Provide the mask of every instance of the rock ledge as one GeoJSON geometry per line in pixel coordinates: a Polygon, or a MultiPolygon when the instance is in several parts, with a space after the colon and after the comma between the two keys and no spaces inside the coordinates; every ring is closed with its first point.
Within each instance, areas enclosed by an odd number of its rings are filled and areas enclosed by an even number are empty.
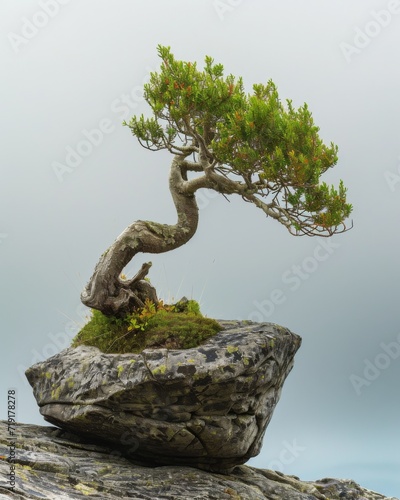
{"type": "MultiPolygon", "coordinates": [[[[16,481],[15,492],[11,492],[6,482],[10,469],[10,463],[0,458],[0,500],[44,500],[112,499],[181,500],[342,500],[397,500],[362,488],[352,481],[347,480],[325,479],[313,482],[302,482],[297,478],[272,471],[237,465],[229,475],[221,475],[189,467],[167,466],[151,468],[134,465],[111,448],[90,444],[78,437],[56,428],[22,424],[18,424],[16,431],[16,460],[15,471],[16,481]]],[[[9,456],[9,438],[6,422],[0,420],[0,455],[9,456]]]]}

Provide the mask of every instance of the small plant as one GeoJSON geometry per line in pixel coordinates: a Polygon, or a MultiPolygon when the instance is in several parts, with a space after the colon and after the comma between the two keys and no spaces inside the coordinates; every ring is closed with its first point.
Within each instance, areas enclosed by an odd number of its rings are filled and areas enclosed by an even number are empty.
{"type": "Polygon", "coordinates": [[[199,304],[193,300],[183,299],[176,304],[168,305],[160,301],[156,304],[147,299],[144,307],[122,318],[107,316],[97,310],[92,310],[92,315],[90,320],[80,331],[73,340],[72,346],[87,345],[98,347],[102,351],[106,353],[140,353],[143,349],[154,348],[185,349],[196,347],[220,331],[222,327],[214,320],[205,317],[201,314],[199,304]]]}

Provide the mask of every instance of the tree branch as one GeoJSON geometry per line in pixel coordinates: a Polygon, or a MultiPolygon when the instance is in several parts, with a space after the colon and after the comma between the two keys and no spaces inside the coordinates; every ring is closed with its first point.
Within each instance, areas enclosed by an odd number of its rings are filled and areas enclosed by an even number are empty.
{"type": "Polygon", "coordinates": [[[149,263],[144,263],[139,271],[132,279],[128,280],[120,280],[122,284],[129,287],[130,288],[134,288],[134,285],[139,281],[143,280],[147,275],[152,265],[152,262],[147,262],[149,263]]]}
{"type": "Polygon", "coordinates": [[[182,167],[188,171],[199,172],[203,172],[203,168],[199,162],[195,162],[189,161],[185,159],[181,163],[182,167]]]}

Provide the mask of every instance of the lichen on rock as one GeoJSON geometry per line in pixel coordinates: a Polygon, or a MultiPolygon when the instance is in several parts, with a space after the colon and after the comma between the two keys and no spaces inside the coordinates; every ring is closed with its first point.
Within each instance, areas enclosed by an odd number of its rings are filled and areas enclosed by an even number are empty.
{"type": "Polygon", "coordinates": [[[265,431],[280,396],[283,384],[293,365],[294,356],[301,343],[300,337],[286,329],[273,324],[232,321],[222,321],[223,330],[197,348],[177,350],[164,349],[146,349],[140,354],[105,354],[95,347],[83,346],[68,349],[28,369],[26,373],[44,418],[53,424],[98,442],[110,443],[136,461],[150,465],[189,465],[207,470],[226,472],[259,453],[265,431]],[[127,431],[135,435],[135,446],[123,443],[127,431]],[[44,372],[51,373],[51,377],[42,377],[44,372]]]}

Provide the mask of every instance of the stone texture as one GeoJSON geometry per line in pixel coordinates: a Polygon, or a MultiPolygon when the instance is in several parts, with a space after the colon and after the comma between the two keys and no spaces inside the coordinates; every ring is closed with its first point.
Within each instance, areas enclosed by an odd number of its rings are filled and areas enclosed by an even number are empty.
{"type": "MultiPolygon", "coordinates": [[[[90,444],[82,438],[52,427],[18,424],[16,432],[16,461],[15,470],[16,482],[15,491],[11,492],[6,482],[11,465],[4,458],[0,458],[0,499],[35,500],[102,499],[190,500],[333,500],[391,500],[387,497],[367,490],[348,480],[325,479],[314,482],[302,482],[297,478],[268,470],[257,469],[245,466],[237,466],[228,476],[183,466],[142,467],[133,464],[109,447],[90,444]]],[[[0,455],[7,457],[9,452],[9,439],[6,421],[0,421],[0,455]]]]}
{"type": "Polygon", "coordinates": [[[48,422],[93,440],[111,443],[140,464],[153,465],[189,465],[212,471],[226,471],[260,453],[263,436],[279,398],[285,378],[292,368],[294,356],[301,343],[300,337],[275,324],[231,321],[222,323],[225,329],[197,349],[177,350],[157,349],[144,351],[140,354],[105,354],[93,347],[70,348],[28,369],[26,373],[43,416],[48,422]]]}

